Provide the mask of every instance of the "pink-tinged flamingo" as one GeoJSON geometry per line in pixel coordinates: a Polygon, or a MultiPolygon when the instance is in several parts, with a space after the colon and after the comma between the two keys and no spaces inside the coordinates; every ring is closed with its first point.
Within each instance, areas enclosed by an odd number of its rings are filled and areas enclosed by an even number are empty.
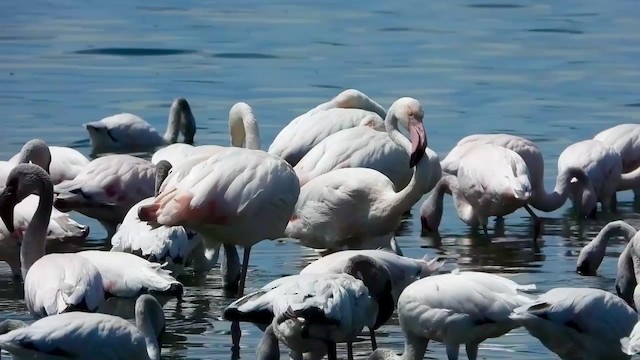
{"type": "Polygon", "coordinates": [[[410,140],[396,130],[390,131],[390,135],[396,142],[401,144],[408,154],[406,166],[414,169],[414,174],[409,184],[397,192],[392,181],[386,176],[376,170],[364,168],[348,168],[338,169],[314,178],[302,187],[295,211],[286,229],[286,235],[299,240],[305,246],[332,251],[365,246],[368,239],[393,233],[400,224],[402,214],[409,210],[422,195],[430,179],[429,173],[420,168],[428,167],[430,163],[423,158],[427,144],[426,135],[422,121],[424,113],[419,101],[415,99],[406,97],[396,100],[389,109],[385,122],[387,128],[396,129],[399,121],[409,124],[410,140]]]}
{"type": "Polygon", "coordinates": [[[270,146],[268,152],[273,155],[283,158],[293,166],[310,150],[326,137],[339,131],[357,126],[365,126],[383,129],[383,120],[386,116],[385,109],[362,92],[354,89],[349,89],[342,92],[329,101],[321,104],[294,119],[280,131],[270,146]]]}

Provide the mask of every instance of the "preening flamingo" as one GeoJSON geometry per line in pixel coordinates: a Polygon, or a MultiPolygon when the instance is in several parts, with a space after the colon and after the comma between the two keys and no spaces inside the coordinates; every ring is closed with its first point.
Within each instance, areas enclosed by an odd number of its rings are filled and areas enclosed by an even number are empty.
{"type": "Polygon", "coordinates": [[[185,143],[193,144],[196,130],[195,120],[188,102],[183,98],[176,98],[171,105],[166,132],[163,136],[147,122],[134,114],[124,113],[110,116],[97,121],[84,124],[89,136],[94,153],[152,150],[157,147],[176,143],[181,132],[185,143]]]}
{"type": "Polygon", "coordinates": [[[362,92],[354,89],[349,89],[342,92],[329,101],[321,104],[294,119],[280,131],[268,149],[270,154],[283,158],[294,167],[302,157],[322,140],[330,135],[339,131],[357,126],[365,126],[383,129],[383,120],[386,116],[385,109],[362,92]]]}
{"type": "MultiPolygon", "coordinates": [[[[627,173],[631,172],[640,167],[640,124],[621,124],[602,131],[593,137],[594,140],[600,141],[612,147],[621,154],[622,161],[622,172],[627,173]]],[[[636,199],[640,199],[640,185],[633,188],[636,199]]],[[[627,189],[618,189],[622,191],[627,189]]]]}
{"type": "Polygon", "coordinates": [[[409,184],[397,192],[390,179],[376,170],[364,168],[348,168],[338,169],[314,178],[302,187],[295,211],[286,229],[286,235],[299,240],[303,245],[319,249],[336,250],[363,247],[368,239],[393,233],[400,224],[402,214],[409,210],[422,195],[430,179],[428,172],[423,169],[431,164],[424,158],[427,141],[422,119],[424,113],[419,101],[412,98],[401,98],[393,103],[388,112],[385,122],[388,127],[396,128],[399,121],[409,124],[411,141],[396,130],[391,135],[398,143],[402,143],[405,150],[409,154],[407,167],[414,168],[414,174],[409,184]]]}
{"type": "Polygon", "coordinates": [[[445,343],[448,359],[453,360],[458,359],[460,345],[465,343],[468,360],[473,360],[477,358],[479,344],[486,339],[502,336],[519,325],[508,317],[514,309],[532,301],[526,296],[518,292],[522,289],[530,289],[505,278],[493,274],[457,272],[450,274],[436,275],[419,280],[409,285],[402,293],[398,302],[398,318],[405,337],[404,353],[400,357],[388,349],[377,349],[368,360],[418,360],[423,359],[430,339],[445,343]]]}
{"type": "Polygon", "coordinates": [[[73,180],[64,181],[55,186],[56,197],[54,206],[62,211],[69,211],[74,210],[99,221],[106,228],[109,238],[115,233],[117,225],[122,222],[130,208],[141,200],[154,195],[155,173],[155,167],[150,161],[127,155],[109,155],[92,160],[73,180]]]}
{"type": "Polygon", "coordinates": [[[293,358],[298,358],[304,353],[311,353],[312,358],[322,358],[328,351],[330,359],[336,359],[335,343],[347,342],[349,347],[349,359],[352,359],[351,343],[364,327],[369,328],[373,345],[375,349],[375,339],[374,330],[388,320],[394,309],[394,302],[391,290],[391,276],[386,267],[367,255],[358,254],[346,260],[339,272],[294,275],[274,280],[259,290],[235,301],[225,309],[224,315],[227,320],[252,322],[266,330],[258,352],[263,356],[278,354],[276,338],[285,343],[294,353],[293,358]],[[307,334],[317,334],[319,338],[307,334]]]}

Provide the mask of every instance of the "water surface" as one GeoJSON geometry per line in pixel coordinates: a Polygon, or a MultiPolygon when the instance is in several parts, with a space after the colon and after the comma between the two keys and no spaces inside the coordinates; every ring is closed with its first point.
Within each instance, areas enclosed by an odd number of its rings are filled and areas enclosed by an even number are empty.
{"type": "MultiPolygon", "coordinates": [[[[163,131],[172,98],[184,95],[190,102],[198,123],[197,144],[228,144],[227,114],[234,101],[245,101],[252,105],[259,121],[264,150],[287,121],[346,88],[360,89],[387,107],[399,96],[420,98],[425,107],[429,145],[443,156],[462,136],[484,132],[506,132],[527,137],[537,143],[545,156],[547,189],[553,186],[558,155],[570,143],[591,137],[598,131],[622,122],[639,122],[640,84],[640,9],[635,1],[472,1],[425,2],[416,0],[355,2],[235,1],[170,0],[157,5],[142,1],[37,1],[0,3],[0,107],[3,129],[0,133],[0,158],[7,159],[27,140],[39,136],[51,144],[72,146],[89,155],[88,137],[81,125],[118,112],[133,112],[163,131]]],[[[476,237],[455,215],[449,198],[439,237],[421,236],[417,217],[420,201],[399,232],[398,239],[407,256],[444,255],[455,257],[462,268],[502,273],[522,282],[538,284],[540,292],[559,286],[589,286],[613,290],[616,260],[624,245],[620,241],[610,247],[598,277],[581,277],[574,273],[577,252],[608,220],[623,219],[640,228],[640,218],[629,193],[620,194],[620,212],[581,223],[574,221],[567,206],[545,216],[545,232],[537,250],[532,247],[528,214],[522,210],[506,218],[503,234],[490,244],[476,237]]],[[[168,325],[163,347],[164,359],[231,359],[229,324],[220,319],[223,308],[233,299],[223,294],[217,269],[206,276],[187,276],[181,279],[186,285],[185,301],[179,305],[171,300],[165,307],[168,325]]],[[[291,242],[262,242],[253,251],[247,287],[252,290],[279,276],[296,273],[316,257],[314,253],[291,242]]],[[[479,357],[497,359],[554,359],[551,353],[520,329],[482,344],[479,357]]],[[[0,318],[29,319],[20,291],[4,265],[0,270],[0,318]]],[[[89,242],[62,246],[63,251],[104,247],[105,232],[97,222],[75,214],[74,218],[92,226],[89,242]]],[[[379,344],[401,351],[404,340],[395,320],[380,329],[379,344]]],[[[261,333],[257,328],[243,324],[242,359],[252,359],[261,333]]],[[[433,342],[426,358],[446,359],[444,347],[433,342]]],[[[370,348],[366,341],[356,345],[358,358],[365,358],[370,348]]]]}

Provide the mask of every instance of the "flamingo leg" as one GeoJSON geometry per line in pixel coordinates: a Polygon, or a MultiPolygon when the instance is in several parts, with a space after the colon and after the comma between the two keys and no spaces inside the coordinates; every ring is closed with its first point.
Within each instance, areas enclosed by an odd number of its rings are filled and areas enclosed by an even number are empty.
{"type": "Polygon", "coordinates": [[[465,346],[467,354],[468,359],[471,360],[475,360],[477,359],[478,347],[480,345],[476,344],[474,344],[467,343],[465,346]]]}
{"type": "Polygon", "coordinates": [[[448,359],[449,360],[458,360],[459,352],[459,345],[457,344],[452,344],[448,343],[450,344],[446,344],[446,351],[448,359]]]}
{"type": "Polygon", "coordinates": [[[251,246],[249,246],[244,248],[243,256],[242,273],[241,271],[240,281],[238,289],[238,298],[242,297],[244,294],[244,290],[247,273],[249,258],[250,256],[251,246]]]}
{"type": "Polygon", "coordinates": [[[337,353],[336,348],[336,344],[337,343],[328,341],[326,344],[327,346],[327,352],[328,350],[327,356],[328,360],[337,360],[337,353]]]}
{"type": "Polygon", "coordinates": [[[352,360],[354,359],[353,350],[353,344],[352,342],[348,342],[347,345],[347,352],[348,360],[352,360]]]}
{"type": "Polygon", "coordinates": [[[238,255],[237,250],[235,245],[231,244],[223,244],[224,250],[224,256],[221,263],[221,271],[223,287],[225,290],[237,292],[238,290],[239,281],[241,274],[241,266],[238,255]]]}
{"type": "Polygon", "coordinates": [[[377,348],[377,343],[374,330],[370,328],[370,330],[369,328],[371,342],[372,346],[372,350],[375,351],[377,348]]]}
{"type": "Polygon", "coordinates": [[[614,192],[611,197],[610,204],[609,203],[610,211],[613,212],[617,212],[617,192],[614,192]]]}
{"type": "Polygon", "coordinates": [[[542,230],[542,222],[539,217],[535,214],[528,204],[524,205],[525,210],[529,213],[532,218],[534,226],[533,232],[533,236],[534,242],[537,241],[538,238],[542,230]]]}

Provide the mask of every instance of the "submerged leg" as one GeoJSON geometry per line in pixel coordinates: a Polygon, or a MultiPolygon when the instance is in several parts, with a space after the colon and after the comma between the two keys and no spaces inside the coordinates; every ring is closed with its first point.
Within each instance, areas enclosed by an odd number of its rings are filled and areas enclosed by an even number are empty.
{"type": "Polygon", "coordinates": [[[468,360],[476,360],[477,358],[478,348],[478,344],[472,344],[469,343],[465,344],[468,360]]]}
{"type": "Polygon", "coordinates": [[[611,212],[617,212],[617,192],[614,192],[611,197],[609,207],[611,212]]]}
{"type": "Polygon", "coordinates": [[[337,360],[336,342],[328,342],[326,343],[327,347],[327,356],[328,360],[337,360]]]}
{"type": "Polygon", "coordinates": [[[347,354],[348,360],[352,360],[354,359],[353,352],[353,344],[350,340],[348,343],[347,341],[347,354]]]}
{"type": "Polygon", "coordinates": [[[371,342],[372,346],[372,350],[375,351],[377,348],[377,341],[375,336],[375,332],[372,328],[369,329],[371,342]]]}
{"type": "Polygon", "coordinates": [[[236,292],[237,294],[239,282],[241,274],[241,266],[238,255],[237,251],[236,246],[229,244],[223,244],[224,250],[224,256],[221,263],[221,271],[223,288],[226,290],[236,292]]]}
{"type": "Polygon", "coordinates": [[[450,344],[446,344],[446,349],[448,360],[457,360],[459,355],[459,344],[454,344],[448,343],[450,344]]]}
{"type": "Polygon", "coordinates": [[[244,248],[243,256],[242,273],[241,273],[239,285],[238,290],[238,298],[242,297],[244,294],[244,290],[247,273],[248,267],[249,258],[250,256],[251,246],[249,246],[244,248]]]}
{"type": "Polygon", "coordinates": [[[533,237],[534,243],[538,238],[542,230],[542,222],[539,217],[535,214],[528,204],[524,205],[525,210],[529,213],[532,218],[534,227],[533,230],[533,237]]]}

